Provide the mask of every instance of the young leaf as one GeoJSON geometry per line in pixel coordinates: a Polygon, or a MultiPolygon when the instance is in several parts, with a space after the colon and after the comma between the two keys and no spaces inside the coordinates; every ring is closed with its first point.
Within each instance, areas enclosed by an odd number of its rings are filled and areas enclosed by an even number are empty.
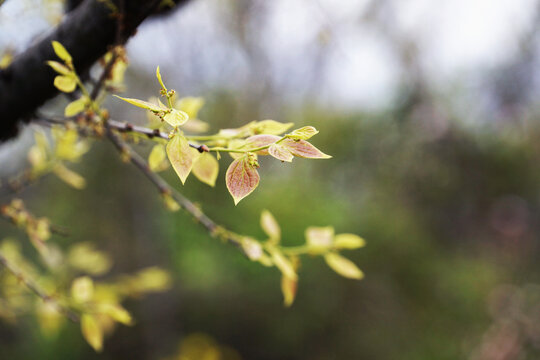
{"type": "Polygon", "coordinates": [[[293,155],[286,147],[279,144],[273,143],[268,149],[268,153],[275,158],[279,160],[288,162],[292,162],[292,161],[294,157],[293,155]]]}
{"type": "Polygon", "coordinates": [[[71,295],[76,302],[82,303],[90,301],[92,299],[94,288],[93,282],[91,278],[87,276],[83,276],[75,279],[72,284],[71,291],[71,295]]]}
{"type": "Polygon", "coordinates": [[[284,304],[286,307],[290,307],[293,303],[296,295],[297,289],[297,285],[298,281],[289,277],[282,275],[281,280],[281,288],[284,300],[284,304]]]}
{"type": "Polygon", "coordinates": [[[278,250],[272,247],[270,251],[273,261],[277,268],[281,271],[283,275],[292,280],[297,281],[298,277],[295,270],[293,265],[290,260],[286,257],[278,250]]]}
{"type": "Polygon", "coordinates": [[[69,93],[74,91],[76,87],[77,83],[74,77],[66,75],[59,75],[55,77],[54,82],[54,86],[58,89],[63,92],[69,93]]]}
{"type": "Polygon", "coordinates": [[[174,127],[182,125],[186,122],[187,122],[189,118],[187,114],[184,112],[176,109],[172,109],[169,113],[166,114],[163,118],[167,123],[174,127]]]}
{"type": "Polygon", "coordinates": [[[76,115],[84,110],[86,105],[87,101],[86,97],[82,97],[72,102],[67,105],[64,111],[64,115],[67,117],[75,116],[76,115]]]}
{"type": "Polygon", "coordinates": [[[357,235],[353,234],[343,233],[345,234],[339,234],[334,237],[334,242],[333,244],[336,249],[351,249],[349,250],[360,248],[365,246],[365,240],[357,235]]]}
{"type": "Polygon", "coordinates": [[[160,73],[160,69],[158,65],[156,71],[156,76],[163,90],[167,91],[167,89],[164,84],[160,73]]]}
{"type": "Polygon", "coordinates": [[[103,347],[103,333],[101,328],[97,320],[93,315],[89,314],[83,314],[81,317],[81,331],[85,339],[88,343],[95,351],[100,352],[103,347]]]}
{"type": "Polygon", "coordinates": [[[124,98],[116,95],[112,95],[135,106],[155,112],[158,112],[164,110],[159,106],[142,100],[130,98],[124,98]]]}
{"type": "Polygon", "coordinates": [[[306,140],[317,134],[319,131],[314,128],[315,127],[310,126],[306,126],[295,130],[286,136],[289,138],[297,140],[306,140]]]}
{"type": "Polygon", "coordinates": [[[202,182],[207,184],[212,187],[214,187],[218,175],[219,169],[219,163],[212,154],[206,153],[202,153],[194,164],[192,170],[193,174],[202,182]]]}
{"type": "Polygon", "coordinates": [[[285,139],[285,140],[279,143],[288,150],[295,156],[304,158],[325,159],[332,157],[326,154],[325,154],[318,149],[310,143],[304,140],[285,139]]]}
{"type": "Polygon", "coordinates": [[[156,144],[152,149],[149,155],[148,162],[150,169],[155,172],[156,171],[160,170],[162,168],[162,164],[166,157],[165,147],[161,144],[156,144]]]}
{"type": "Polygon", "coordinates": [[[279,225],[271,213],[267,210],[263,210],[261,214],[260,223],[261,227],[264,231],[274,243],[278,243],[281,237],[281,230],[279,225]]]}
{"type": "Polygon", "coordinates": [[[163,194],[163,200],[168,210],[174,212],[180,210],[181,208],[177,201],[169,194],[163,194]]]}
{"type": "Polygon", "coordinates": [[[331,252],[324,255],[325,260],[329,267],[342,276],[353,279],[362,279],[364,276],[363,272],[350,260],[334,252],[331,252]]]}
{"type": "Polygon", "coordinates": [[[74,172],[63,165],[59,163],[54,167],[53,171],[57,177],[64,181],[69,185],[76,189],[82,189],[86,186],[86,182],[84,178],[80,175],[74,172]]]}
{"type": "Polygon", "coordinates": [[[294,125],[293,123],[281,123],[274,120],[263,120],[253,124],[250,126],[252,130],[255,134],[262,134],[279,135],[286,131],[294,125]]]}
{"type": "Polygon", "coordinates": [[[189,146],[188,140],[182,135],[177,134],[167,143],[166,151],[169,159],[175,171],[183,184],[184,184],[193,167],[193,163],[200,154],[189,146]]]}
{"type": "Polygon", "coordinates": [[[56,55],[62,60],[66,62],[68,62],[72,61],[72,57],[71,56],[62,44],[57,41],[52,41],[52,43],[53,49],[56,55]]]}
{"type": "Polygon", "coordinates": [[[310,227],[306,229],[305,234],[306,240],[311,252],[316,253],[324,253],[332,246],[334,234],[334,230],[333,227],[310,227]]]}
{"type": "Polygon", "coordinates": [[[129,312],[121,306],[117,304],[101,303],[98,307],[98,311],[109,316],[114,320],[125,325],[133,325],[133,320],[129,312]]]}
{"type": "Polygon", "coordinates": [[[72,72],[69,68],[62,64],[56,61],[47,61],[47,64],[54,70],[58,73],[62,75],[68,75],[72,73],[72,72]]]}
{"type": "Polygon", "coordinates": [[[200,97],[184,97],[176,102],[175,107],[179,109],[188,114],[190,119],[196,119],[198,115],[199,110],[201,109],[204,104],[204,99],[200,97]]]}
{"type": "Polygon", "coordinates": [[[290,307],[293,303],[296,295],[297,287],[297,280],[292,279],[286,276],[282,275],[281,280],[281,288],[284,300],[284,304],[286,307],[290,307]]]}
{"type": "MultiPolygon", "coordinates": [[[[247,138],[245,142],[246,147],[250,149],[255,148],[266,146],[274,143],[281,138],[275,135],[260,134],[262,135],[254,135],[247,138]]],[[[266,150],[262,150],[255,152],[259,155],[268,155],[268,149],[264,149],[266,150]]]]}
{"type": "Polygon", "coordinates": [[[226,173],[226,185],[236,204],[251,193],[258,186],[259,180],[259,174],[247,155],[234,160],[230,165],[226,173]]]}

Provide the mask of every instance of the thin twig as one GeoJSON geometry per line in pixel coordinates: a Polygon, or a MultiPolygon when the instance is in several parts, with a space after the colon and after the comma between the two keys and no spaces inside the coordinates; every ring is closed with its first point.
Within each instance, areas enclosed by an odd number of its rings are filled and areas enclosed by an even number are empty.
{"type": "Polygon", "coordinates": [[[21,282],[30,290],[45,302],[50,304],[59,312],[65,315],[69,319],[74,322],[79,322],[79,315],[72,310],[67,307],[60,304],[54,299],[54,297],[48,294],[38,286],[26,277],[0,253],[0,264],[4,266],[6,270],[10,272],[14,276],[21,282]]]}
{"type": "Polygon", "coordinates": [[[107,133],[109,138],[116,148],[122,153],[126,153],[129,157],[130,162],[138,168],[158,189],[162,195],[169,195],[199,223],[213,236],[219,236],[224,240],[229,242],[241,248],[241,236],[220,226],[207,216],[192,202],[179,192],[173,188],[157,174],[151,171],[146,161],[116,134],[110,128],[107,133]]]}

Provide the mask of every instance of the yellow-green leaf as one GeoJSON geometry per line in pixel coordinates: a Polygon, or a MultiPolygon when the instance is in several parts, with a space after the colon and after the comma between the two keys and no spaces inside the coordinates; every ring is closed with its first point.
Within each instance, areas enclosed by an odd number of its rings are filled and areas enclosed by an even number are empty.
{"type": "Polygon", "coordinates": [[[67,117],[70,117],[78,114],[84,110],[87,103],[87,98],[83,96],[83,97],[80,98],[72,102],[67,105],[64,111],[64,115],[67,117]]]}
{"type": "Polygon", "coordinates": [[[275,143],[270,145],[268,149],[268,153],[273,157],[279,160],[288,162],[292,162],[292,161],[294,157],[292,153],[285,147],[280,144],[275,143]]]}
{"type": "Polygon", "coordinates": [[[180,206],[176,200],[169,194],[164,194],[162,195],[165,205],[169,211],[173,211],[174,212],[180,210],[181,207],[180,206]]]}
{"type": "Polygon", "coordinates": [[[103,347],[103,332],[97,320],[94,315],[88,314],[83,314],[81,317],[81,331],[85,339],[88,343],[95,351],[100,352],[103,347]]]}
{"type": "Polygon", "coordinates": [[[191,117],[188,112],[189,118],[189,120],[183,125],[183,129],[187,132],[198,133],[206,132],[210,128],[209,124],[201,120],[194,118],[191,117]]]}
{"type": "Polygon", "coordinates": [[[158,105],[153,104],[149,102],[137,99],[129,98],[124,98],[116,95],[112,95],[135,106],[155,112],[163,111],[163,109],[158,105]]]}
{"type": "Polygon", "coordinates": [[[340,249],[356,249],[365,246],[365,240],[359,236],[354,234],[345,233],[343,234],[339,234],[334,237],[334,242],[333,244],[335,248],[340,249]]]}
{"type": "Polygon", "coordinates": [[[187,139],[183,135],[177,134],[167,143],[166,151],[169,159],[175,171],[183,184],[184,184],[193,167],[194,162],[200,155],[197,150],[190,147],[187,139]]]}
{"type": "Polygon", "coordinates": [[[164,84],[160,73],[160,69],[158,65],[156,71],[156,76],[163,90],[167,91],[167,89],[164,84]]]}
{"type": "Polygon", "coordinates": [[[261,227],[268,236],[273,243],[278,243],[281,237],[281,230],[279,225],[272,214],[267,210],[263,210],[261,214],[260,223],[261,227]]]}
{"type": "Polygon", "coordinates": [[[272,247],[269,250],[273,261],[276,266],[282,273],[285,276],[292,280],[296,281],[298,277],[291,261],[286,257],[278,250],[272,247]]]}
{"type": "Polygon", "coordinates": [[[68,75],[72,73],[72,70],[71,70],[66,66],[56,61],[47,61],[47,64],[54,70],[58,73],[62,75],[68,75]]]}
{"type": "Polygon", "coordinates": [[[184,97],[176,102],[175,107],[179,109],[188,114],[190,119],[196,119],[200,110],[204,104],[204,99],[200,97],[184,97]]]}
{"type": "Polygon", "coordinates": [[[338,253],[331,252],[324,255],[325,260],[329,267],[333,269],[337,273],[342,276],[353,279],[362,279],[364,276],[363,272],[350,260],[338,254],[338,253]]]}
{"type": "Polygon", "coordinates": [[[118,304],[100,303],[98,309],[99,312],[109,316],[114,320],[125,325],[133,325],[133,319],[128,311],[118,304]]]}
{"type": "Polygon", "coordinates": [[[76,189],[82,189],[86,186],[86,182],[84,178],[80,175],[74,172],[61,164],[57,164],[53,170],[56,176],[65,182],[69,185],[76,189]]]}
{"type": "Polygon", "coordinates": [[[219,171],[219,164],[213,155],[205,152],[200,155],[194,164],[192,170],[193,174],[202,182],[214,187],[219,171]]]}
{"type": "Polygon", "coordinates": [[[156,144],[152,149],[149,155],[148,162],[149,166],[152,171],[157,171],[163,168],[162,164],[166,157],[165,147],[161,144],[156,144]]]}
{"type": "Polygon", "coordinates": [[[296,280],[284,275],[282,275],[281,280],[281,288],[284,300],[284,304],[286,307],[290,307],[293,303],[296,295],[297,289],[297,280],[296,280]]]}
{"type": "Polygon", "coordinates": [[[279,135],[283,133],[295,124],[291,123],[281,123],[274,120],[263,120],[250,125],[250,126],[254,134],[264,134],[279,135]]]}
{"type": "Polygon", "coordinates": [[[304,140],[286,139],[279,143],[288,150],[295,156],[304,158],[323,159],[331,158],[332,157],[322,152],[310,143],[304,140]]]}
{"type": "Polygon", "coordinates": [[[150,267],[140,271],[136,277],[136,281],[140,291],[147,292],[160,292],[168,289],[171,287],[172,281],[171,277],[169,273],[157,267],[150,267]]]}
{"type": "Polygon", "coordinates": [[[69,93],[74,91],[76,88],[77,83],[76,80],[73,76],[65,75],[59,75],[55,77],[54,82],[54,86],[58,89],[63,92],[69,93]]]}
{"type": "Polygon", "coordinates": [[[72,61],[72,57],[71,56],[62,44],[57,41],[52,41],[52,43],[53,49],[56,55],[62,60],[66,62],[68,62],[72,61]]]}
{"type": "Polygon", "coordinates": [[[319,131],[314,128],[315,127],[310,126],[306,126],[301,128],[300,128],[293,131],[289,134],[288,135],[289,138],[299,140],[306,140],[317,134],[319,131]]]}
{"type": "Polygon", "coordinates": [[[185,112],[175,109],[171,109],[171,111],[164,116],[163,119],[169,124],[174,127],[182,125],[186,122],[188,121],[189,117],[185,112]]]}
{"type": "Polygon", "coordinates": [[[308,227],[305,232],[306,241],[312,253],[324,253],[332,246],[334,234],[334,230],[333,227],[308,227]]]}
{"type": "Polygon", "coordinates": [[[91,278],[87,276],[83,276],[75,279],[72,284],[71,289],[71,295],[76,302],[82,303],[90,301],[92,299],[94,288],[93,282],[91,278]]]}
{"type": "Polygon", "coordinates": [[[233,161],[228,168],[226,175],[226,185],[236,204],[255,190],[260,180],[258,172],[252,162],[247,155],[244,156],[233,161]]]}

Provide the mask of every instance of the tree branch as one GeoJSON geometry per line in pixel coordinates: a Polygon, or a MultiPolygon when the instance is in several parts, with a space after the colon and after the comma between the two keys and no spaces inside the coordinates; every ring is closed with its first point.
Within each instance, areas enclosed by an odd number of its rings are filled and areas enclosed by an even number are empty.
{"type": "MultiPolygon", "coordinates": [[[[120,0],[101,1],[97,0],[85,0],[72,11],[67,14],[65,19],[51,34],[16,57],[10,66],[0,72],[0,141],[14,137],[17,133],[17,128],[20,121],[26,122],[30,121],[30,115],[47,100],[55,96],[59,91],[52,85],[55,75],[54,71],[47,66],[45,62],[56,58],[51,45],[51,41],[56,40],[63,44],[73,57],[74,66],[81,74],[86,71],[118,41],[125,43],[135,32],[137,28],[147,17],[160,11],[161,0],[131,0],[125,2],[123,14],[112,12],[107,3],[118,4],[120,0]],[[120,32],[117,36],[118,21],[121,21],[120,32]]],[[[178,4],[183,4],[189,0],[174,0],[178,4]]]]}
{"type": "Polygon", "coordinates": [[[41,298],[44,302],[50,304],[59,312],[65,315],[69,319],[74,322],[79,322],[79,315],[70,309],[58,303],[52,296],[48,294],[26,277],[12,264],[0,252],[0,264],[21,282],[30,290],[36,295],[41,298]]]}
{"type": "Polygon", "coordinates": [[[118,136],[113,130],[109,128],[108,133],[108,137],[117,149],[122,153],[129,155],[130,162],[138,168],[158,189],[160,194],[170,196],[184,209],[213,236],[217,236],[224,240],[240,248],[245,253],[241,245],[241,238],[242,236],[224,228],[216,223],[202,212],[197,206],[179,192],[173,188],[157,174],[151,171],[146,161],[118,136]]]}

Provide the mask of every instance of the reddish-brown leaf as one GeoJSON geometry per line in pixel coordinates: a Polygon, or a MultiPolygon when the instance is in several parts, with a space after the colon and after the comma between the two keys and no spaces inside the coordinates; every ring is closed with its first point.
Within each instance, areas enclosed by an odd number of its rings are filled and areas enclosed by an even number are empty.
{"type": "Polygon", "coordinates": [[[228,189],[234,200],[235,205],[241,200],[248,195],[258,186],[259,180],[259,175],[254,165],[250,161],[248,156],[244,156],[234,160],[229,167],[226,174],[226,184],[228,189]]]}

